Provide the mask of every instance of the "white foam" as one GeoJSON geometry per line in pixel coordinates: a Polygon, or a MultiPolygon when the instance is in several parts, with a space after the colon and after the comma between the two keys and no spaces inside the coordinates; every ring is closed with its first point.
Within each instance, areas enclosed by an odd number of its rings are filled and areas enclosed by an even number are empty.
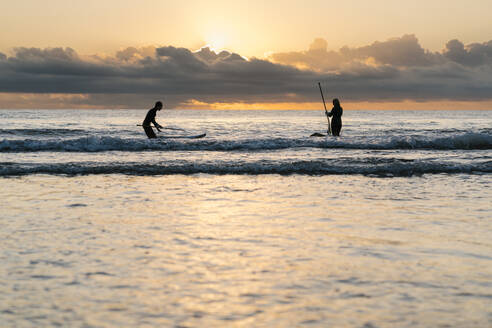
{"type": "Polygon", "coordinates": [[[424,136],[382,136],[370,137],[366,136],[316,139],[312,138],[297,139],[293,138],[265,138],[234,140],[217,140],[212,138],[196,140],[149,140],[141,138],[125,138],[101,136],[95,136],[67,139],[26,139],[22,140],[10,139],[0,140],[0,152],[33,152],[44,151],[67,152],[144,151],[148,150],[163,151],[233,151],[237,150],[252,151],[275,150],[294,148],[336,148],[359,149],[421,149],[454,150],[492,149],[492,135],[484,133],[466,133],[446,137],[424,136]]]}

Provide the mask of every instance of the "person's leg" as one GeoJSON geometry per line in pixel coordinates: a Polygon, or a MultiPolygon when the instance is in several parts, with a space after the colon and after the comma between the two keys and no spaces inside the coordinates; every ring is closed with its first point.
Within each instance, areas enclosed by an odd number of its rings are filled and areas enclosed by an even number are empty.
{"type": "Polygon", "coordinates": [[[157,137],[155,133],[151,127],[150,126],[146,127],[148,126],[144,127],[144,130],[149,139],[155,138],[157,137]]]}
{"type": "Polygon", "coordinates": [[[338,125],[336,121],[334,120],[332,120],[331,125],[332,135],[334,136],[338,136],[338,125]]]}
{"type": "Polygon", "coordinates": [[[332,132],[333,136],[339,136],[340,134],[341,129],[342,125],[341,120],[333,119],[332,122],[332,132]]]}

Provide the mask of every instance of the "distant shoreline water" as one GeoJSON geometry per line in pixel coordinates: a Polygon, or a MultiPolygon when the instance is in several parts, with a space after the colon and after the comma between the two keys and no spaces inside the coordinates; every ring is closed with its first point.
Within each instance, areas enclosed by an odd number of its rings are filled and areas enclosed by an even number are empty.
{"type": "Polygon", "coordinates": [[[442,111],[350,111],[343,116],[344,125],[341,137],[309,137],[314,132],[326,132],[326,119],[323,112],[305,111],[172,110],[160,112],[157,119],[161,123],[186,129],[183,134],[208,133],[204,139],[147,139],[138,125],[146,112],[139,110],[61,110],[25,111],[1,111],[0,136],[0,176],[43,174],[87,175],[94,174],[157,175],[188,174],[239,174],[258,175],[269,174],[334,175],[413,176],[427,174],[488,174],[492,172],[492,112],[442,111]]]}
{"type": "MultiPolygon", "coordinates": [[[[405,111],[409,112],[416,111],[420,112],[433,111],[452,111],[450,112],[459,111],[469,112],[478,111],[492,111],[492,107],[490,108],[468,109],[457,108],[455,109],[443,109],[439,108],[435,109],[400,109],[396,108],[386,109],[377,109],[355,108],[344,108],[344,110],[349,111],[405,111]]],[[[291,109],[287,108],[283,109],[240,109],[218,109],[196,108],[165,108],[164,111],[320,111],[324,112],[324,108],[314,109],[291,109]]],[[[78,108],[0,108],[0,110],[10,111],[23,110],[28,110],[26,111],[35,110],[81,110],[85,111],[98,110],[147,110],[152,106],[148,106],[149,108],[78,108]]]]}

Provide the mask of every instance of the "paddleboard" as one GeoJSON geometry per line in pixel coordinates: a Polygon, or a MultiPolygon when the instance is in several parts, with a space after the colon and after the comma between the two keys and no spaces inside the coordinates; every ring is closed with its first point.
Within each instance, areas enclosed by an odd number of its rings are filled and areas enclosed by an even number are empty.
{"type": "Polygon", "coordinates": [[[160,138],[171,139],[197,139],[202,138],[206,136],[206,133],[202,133],[204,134],[194,135],[161,135],[157,136],[160,138]]]}
{"type": "Polygon", "coordinates": [[[314,134],[310,135],[310,137],[324,137],[328,136],[326,134],[318,133],[312,133],[314,134]]]}

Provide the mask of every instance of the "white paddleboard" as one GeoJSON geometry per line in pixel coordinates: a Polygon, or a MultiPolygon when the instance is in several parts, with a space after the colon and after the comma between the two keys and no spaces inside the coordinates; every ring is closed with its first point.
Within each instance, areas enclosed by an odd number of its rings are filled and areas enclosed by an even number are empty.
{"type": "Polygon", "coordinates": [[[197,139],[202,138],[206,136],[206,133],[202,133],[204,134],[194,135],[161,135],[157,136],[160,138],[171,139],[197,139]]]}

